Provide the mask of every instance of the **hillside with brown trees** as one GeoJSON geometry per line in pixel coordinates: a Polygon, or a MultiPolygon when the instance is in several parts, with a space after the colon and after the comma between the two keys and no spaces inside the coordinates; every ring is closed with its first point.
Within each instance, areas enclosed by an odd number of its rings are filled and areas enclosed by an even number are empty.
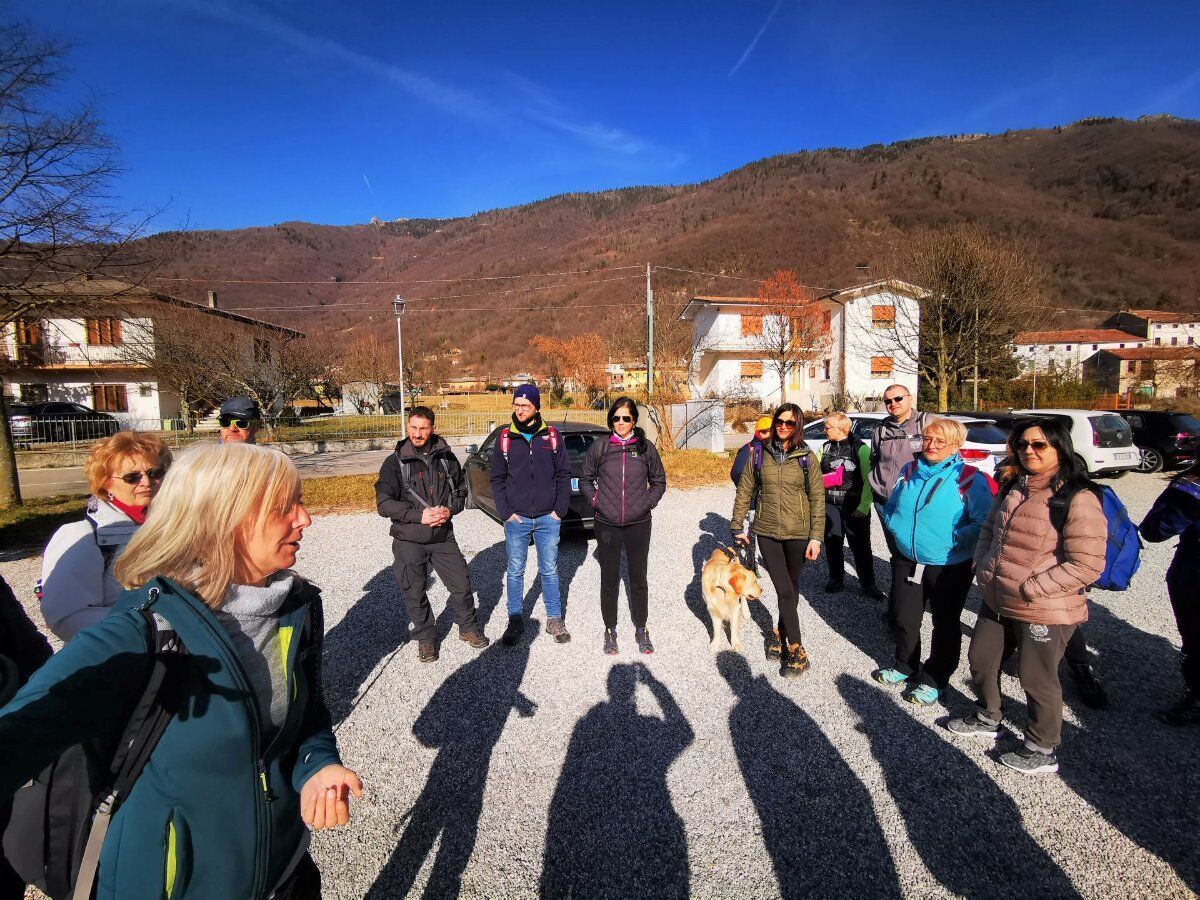
{"type": "Polygon", "coordinates": [[[562,195],[530,204],[449,220],[401,220],[344,227],[291,223],[242,230],[163,235],[147,241],[176,248],[153,287],[202,302],[208,289],[216,290],[219,304],[301,328],[333,348],[367,330],[395,329],[389,302],[398,293],[409,301],[404,325],[418,345],[445,339],[464,350],[463,361],[496,370],[537,359],[528,339],[536,333],[562,336],[589,330],[605,334],[612,322],[633,321],[619,307],[644,303],[645,262],[653,263],[656,292],[755,293],[757,281],[779,268],[792,269],[812,288],[843,287],[884,276],[894,247],[912,228],[974,221],[1028,250],[1044,270],[1045,291],[1061,325],[1090,323],[1121,307],[1200,310],[1200,122],[1153,116],[1142,121],[1088,120],[1054,129],[915,140],[851,150],[833,149],[773,156],[699,184],[562,195]]]}

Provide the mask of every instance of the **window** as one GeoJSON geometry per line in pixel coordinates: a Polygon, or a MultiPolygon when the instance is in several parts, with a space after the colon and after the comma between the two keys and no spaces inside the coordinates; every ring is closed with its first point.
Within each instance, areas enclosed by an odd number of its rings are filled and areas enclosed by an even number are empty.
{"type": "Polygon", "coordinates": [[[740,365],[740,377],[742,381],[762,379],[763,374],[763,366],[762,362],[742,362],[740,365]]]}
{"type": "Polygon", "coordinates": [[[829,359],[825,359],[822,364],[823,368],[822,380],[826,381],[830,380],[831,374],[831,362],[829,359]]]}
{"type": "Polygon", "coordinates": [[[1070,352],[1072,349],[1072,345],[1066,345],[1065,350],[1066,352],[1070,352]]]}
{"type": "Polygon", "coordinates": [[[875,356],[871,358],[871,375],[873,378],[892,377],[894,365],[892,357],[883,356],[875,356]]]}
{"type": "Polygon", "coordinates": [[[887,304],[885,305],[872,305],[872,327],[876,329],[889,329],[894,327],[895,323],[895,309],[894,305],[887,304]]]}
{"type": "Polygon", "coordinates": [[[763,315],[744,314],[740,315],[741,337],[749,337],[761,335],[763,330],[763,315]]]}
{"type": "Polygon", "coordinates": [[[48,401],[48,389],[46,385],[42,384],[21,384],[19,387],[19,398],[21,402],[30,404],[39,403],[43,403],[48,401]]]}
{"type": "Polygon", "coordinates": [[[1098,350],[1098,346],[1097,344],[1093,344],[1092,346],[1092,350],[1094,351],[1098,350]]]}
{"type": "Polygon", "coordinates": [[[1174,336],[1172,336],[1170,340],[1171,347],[1172,346],[1177,346],[1178,342],[1178,338],[1174,336]]]}
{"type": "Polygon", "coordinates": [[[1119,345],[1119,349],[1124,349],[1126,345],[1124,344],[1126,343],[1120,343],[1119,345]]]}
{"type": "Polygon", "coordinates": [[[90,318],[86,319],[87,333],[87,341],[89,345],[106,346],[119,345],[122,341],[121,320],[110,317],[90,318]]]}
{"type": "Polygon", "coordinates": [[[18,319],[15,324],[16,350],[16,364],[34,366],[44,364],[44,359],[42,340],[42,326],[40,320],[32,319],[18,319]]]}
{"type": "Polygon", "coordinates": [[[93,410],[107,412],[128,412],[127,391],[125,385],[92,385],[93,410]]]}
{"type": "Polygon", "coordinates": [[[153,386],[149,384],[140,384],[138,387],[138,393],[140,397],[148,398],[152,396],[153,390],[153,386]]]}

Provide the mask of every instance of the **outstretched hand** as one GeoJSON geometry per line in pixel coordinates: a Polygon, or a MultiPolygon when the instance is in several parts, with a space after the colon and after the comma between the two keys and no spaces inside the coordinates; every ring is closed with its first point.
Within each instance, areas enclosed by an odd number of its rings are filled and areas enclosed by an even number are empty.
{"type": "Polygon", "coordinates": [[[352,791],[356,798],[361,798],[363,793],[362,783],[356,773],[341,765],[333,764],[324,767],[311,776],[303,787],[300,796],[300,808],[302,820],[315,831],[347,824],[349,817],[349,795],[352,791]]]}

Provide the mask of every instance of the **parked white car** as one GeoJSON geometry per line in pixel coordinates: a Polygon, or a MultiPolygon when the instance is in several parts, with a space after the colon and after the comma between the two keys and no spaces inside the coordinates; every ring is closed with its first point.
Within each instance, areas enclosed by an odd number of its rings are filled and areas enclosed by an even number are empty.
{"type": "MultiPolygon", "coordinates": [[[[991,420],[982,416],[947,415],[941,417],[960,421],[967,429],[967,440],[959,452],[965,461],[993,478],[998,464],[1005,457],[1007,435],[995,426],[991,420]]],[[[886,414],[881,412],[855,412],[847,414],[852,423],[851,435],[867,443],[886,414]]],[[[824,418],[813,421],[805,426],[804,435],[806,443],[814,453],[819,453],[823,444],[827,439],[824,432],[824,418]]]]}
{"type": "Polygon", "coordinates": [[[1055,417],[1069,422],[1072,441],[1076,452],[1084,461],[1090,475],[1107,475],[1118,477],[1139,466],[1142,455],[1133,442],[1132,431],[1127,421],[1118,413],[1090,410],[1068,409],[1040,409],[1036,410],[1014,410],[1006,417],[1014,420],[1033,417],[1055,417]]]}

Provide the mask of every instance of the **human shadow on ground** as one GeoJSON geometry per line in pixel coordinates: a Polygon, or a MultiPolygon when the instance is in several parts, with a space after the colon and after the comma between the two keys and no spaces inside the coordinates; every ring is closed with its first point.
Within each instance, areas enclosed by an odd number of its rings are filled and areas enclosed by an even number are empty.
{"type": "MultiPolygon", "coordinates": [[[[325,636],[322,673],[325,698],[335,725],[349,715],[369,676],[383,660],[409,642],[409,622],[392,568],[388,566],[373,576],[364,586],[364,595],[325,636]]],[[[476,600],[478,622],[485,626],[499,598],[506,560],[505,545],[502,541],[483,550],[471,559],[468,566],[476,600]]],[[[448,601],[442,601],[443,607],[437,614],[437,638],[443,641],[454,626],[453,614],[448,601]]]]}
{"type": "Polygon", "coordinates": [[[1079,897],[1069,878],[1025,830],[1018,806],[974,760],[907,713],[881,688],[845,674],[836,677],[837,688],[849,707],[861,720],[857,728],[869,738],[873,755],[881,767],[888,790],[903,817],[910,841],[933,876],[952,894],[971,897],[1007,897],[1018,893],[1043,897],[1079,897]]]}
{"type": "Polygon", "coordinates": [[[693,740],[693,730],[667,688],[642,663],[614,665],[609,671],[607,683],[609,699],[594,706],[575,726],[550,808],[540,888],[542,898],[585,897],[687,897],[689,893],[689,863],[687,841],[682,820],[675,811],[665,778],[671,765],[693,740]],[[650,690],[663,716],[638,714],[634,692],[639,681],[650,690]]]}
{"type": "Polygon", "coordinates": [[[792,701],[776,690],[763,675],[753,676],[744,656],[725,651],[717,657],[717,667],[738,699],[729,717],[729,728],[741,773],[763,828],[763,837],[783,897],[899,897],[901,893],[897,872],[873,808],[869,793],[816,723],[792,701]]]}
{"type": "MultiPolygon", "coordinates": [[[[435,692],[413,725],[413,734],[424,746],[438,749],[421,794],[397,828],[403,827],[403,834],[366,896],[378,900],[408,895],[436,841],[439,845],[423,897],[458,896],[462,876],[474,850],[492,753],[514,708],[521,717],[534,716],[537,706],[520,691],[532,643],[539,636],[538,626],[535,622],[516,646],[508,647],[496,642],[451,674],[435,692]]],[[[536,593],[527,592],[523,612],[529,616],[536,593]]]]}

